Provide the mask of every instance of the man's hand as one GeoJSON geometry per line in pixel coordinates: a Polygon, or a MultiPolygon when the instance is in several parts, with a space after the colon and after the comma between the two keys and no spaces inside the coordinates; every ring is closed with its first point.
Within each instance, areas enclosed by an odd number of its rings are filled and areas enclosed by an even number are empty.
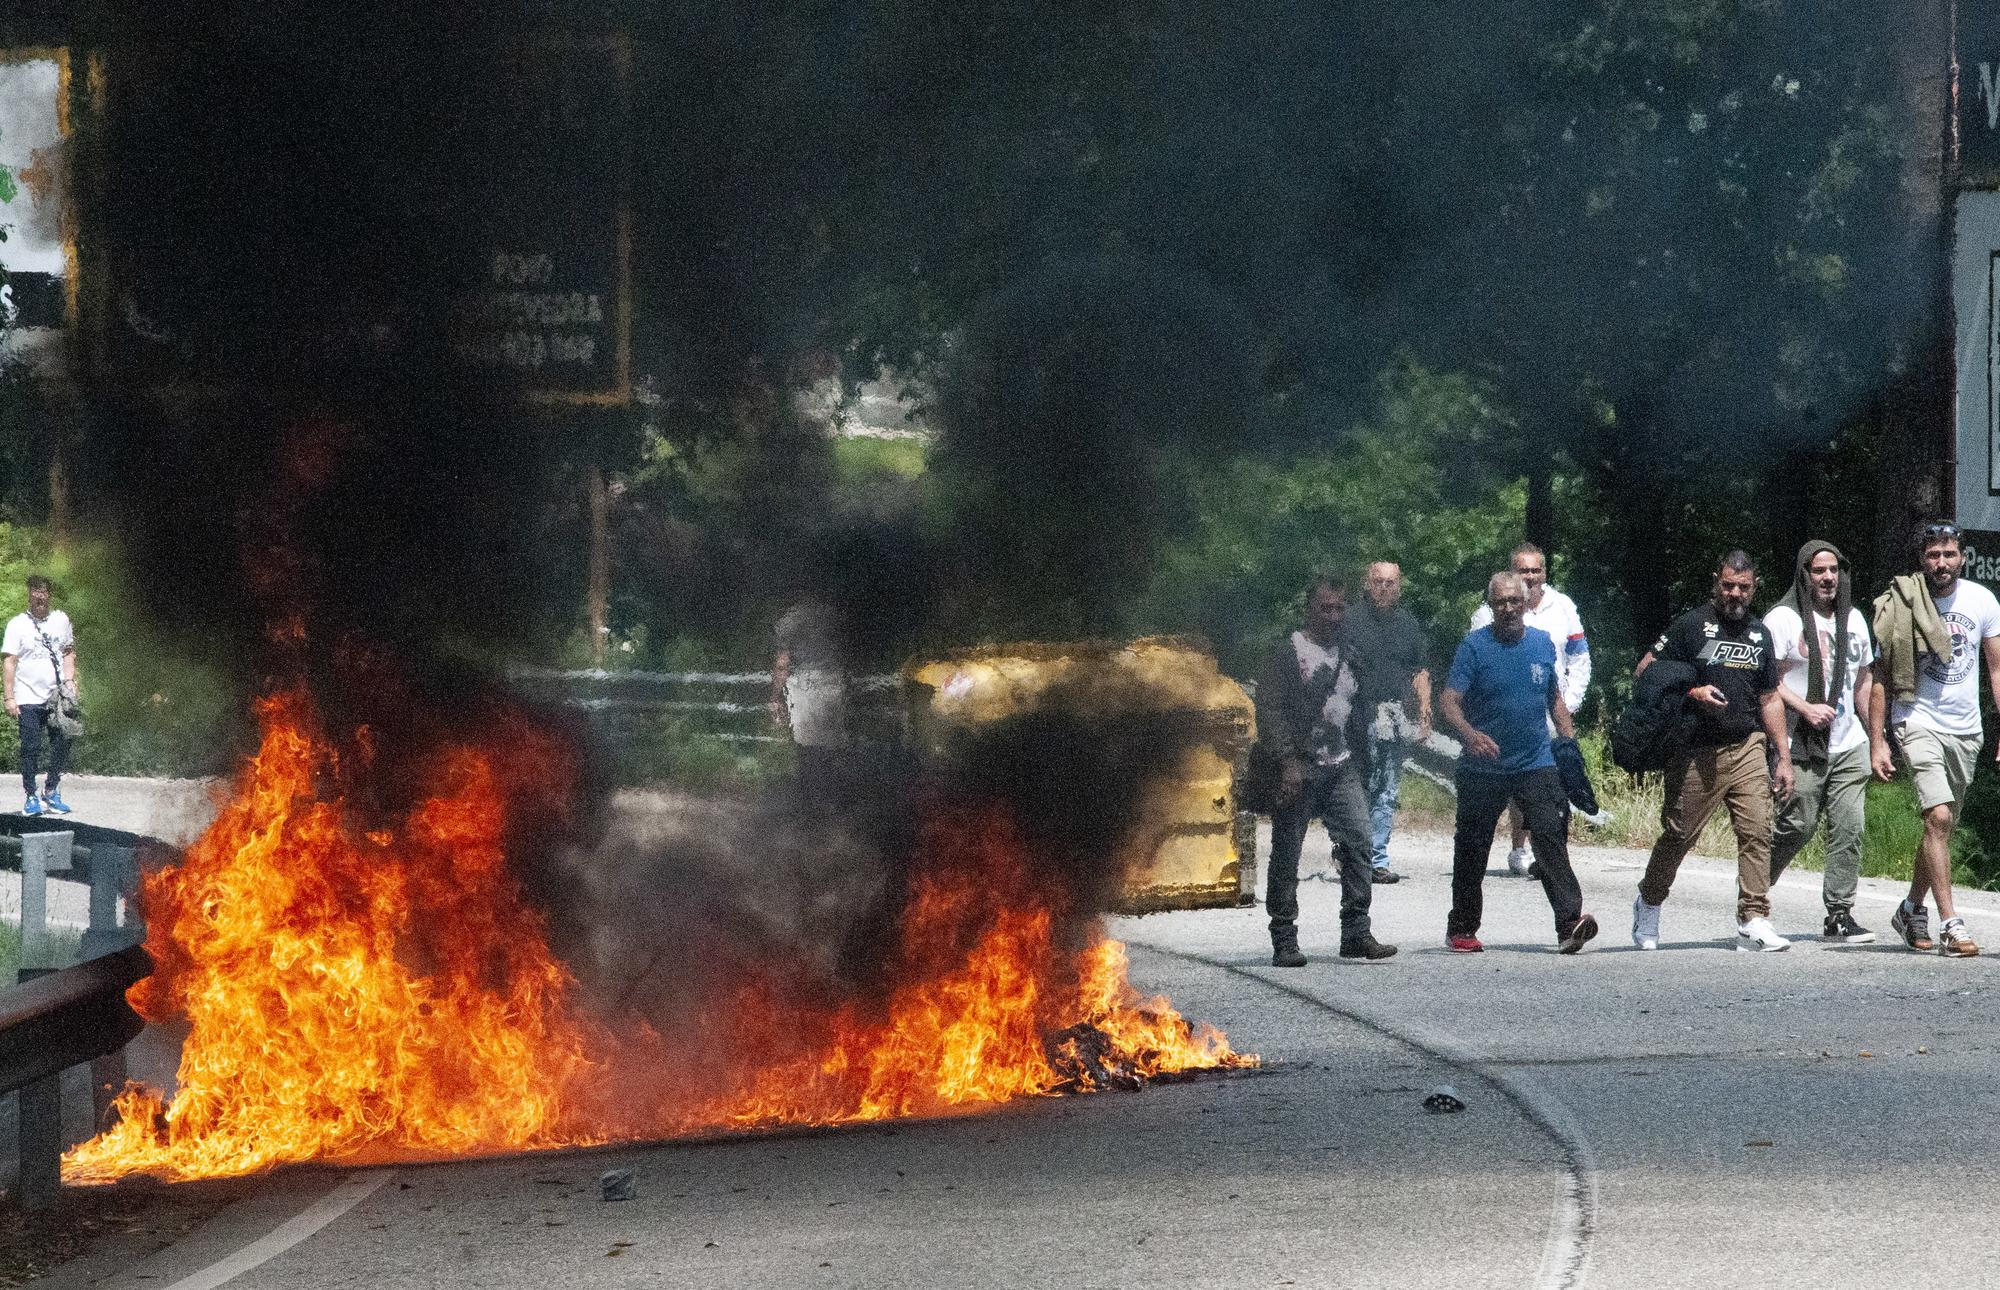
{"type": "Polygon", "coordinates": [[[1828,729],[1836,718],[1837,712],[1835,707],[1822,703],[1807,703],[1795,710],[1814,729],[1828,729]]]}
{"type": "Polygon", "coordinates": [[[5,702],[6,711],[9,717],[18,719],[21,711],[19,703],[10,696],[5,702]]]}
{"type": "Polygon", "coordinates": [[[1295,758],[1286,758],[1282,764],[1277,796],[1279,802],[1284,803],[1294,800],[1302,790],[1305,779],[1305,768],[1303,763],[1295,758]]]}
{"type": "Polygon", "coordinates": [[[789,723],[786,707],[783,701],[773,699],[768,704],[768,709],[771,722],[774,728],[781,730],[787,729],[789,723]]]}
{"type": "Polygon", "coordinates": [[[1484,760],[1496,759],[1500,754],[1500,749],[1495,740],[1484,732],[1474,729],[1464,742],[1465,755],[1484,760]]]}
{"type": "Polygon", "coordinates": [[[1878,781],[1885,783],[1892,782],[1895,776],[1895,767],[1893,755],[1886,740],[1879,739],[1871,741],[1871,764],[1873,772],[1878,781]]]}
{"type": "Polygon", "coordinates": [[[1728,708],[1728,701],[1718,687],[1711,684],[1691,688],[1688,697],[1707,708],[1718,711],[1728,708]]]}
{"type": "Polygon", "coordinates": [[[1778,762],[1773,778],[1776,797],[1779,802],[1784,802],[1792,796],[1795,785],[1795,770],[1789,758],[1784,758],[1778,762]]]}

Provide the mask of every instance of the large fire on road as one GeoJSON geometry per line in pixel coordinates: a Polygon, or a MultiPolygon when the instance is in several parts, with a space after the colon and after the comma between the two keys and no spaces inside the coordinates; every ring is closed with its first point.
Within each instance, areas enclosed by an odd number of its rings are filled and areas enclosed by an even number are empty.
{"type": "Polygon", "coordinates": [[[1162,999],[1142,1000],[1127,981],[1124,948],[1101,934],[1070,945],[1054,913],[1063,898],[1023,862],[1025,841],[1006,811],[986,804],[930,813],[887,961],[888,994],[862,1002],[799,989],[779,970],[743,980],[687,1034],[614,1024],[592,1015],[506,862],[511,813],[555,799],[576,774],[567,746],[525,719],[443,752],[432,773],[436,791],[390,828],[361,831],[330,785],[358,769],[337,763],[371,755],[366,730],[336,746],[303,692],[286,692],[261,703],[262,746],[242,772],[233,799],[177,866],[148,877],[144,898],[157,974],[133,989],[133,1003],[151,1020],[184,1017],[189,1026],[172,1101],[134,1085],[118,1101],[115,1124],[65,1158],[69,1182],[105,1181],[134,1172],[176,1179],[238,1175],[301,1160],[356,1162],[507,1152],[784,1125],[815,1125],[978,1110],[1012,1098],[1137,1083],[1164,1073],[1255,1064],[1212,1029],[1191,1027],[1162,999]]]}

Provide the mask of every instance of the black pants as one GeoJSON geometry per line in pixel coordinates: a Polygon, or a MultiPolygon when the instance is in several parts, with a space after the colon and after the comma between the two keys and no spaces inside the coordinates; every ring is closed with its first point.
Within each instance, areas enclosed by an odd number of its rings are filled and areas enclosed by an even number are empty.
{"type": "Polygon", "coordinates": [[[36,795],[36,779],[42,754],[45,732],[50,754],[45,791],[56,792],[67,762],[70,744],[69,737],[48,721],[45,706],[22,706],[18,719],[21,770],[25,796],[36,795]]]}
{"type": "Polygon", "coordinates": [[[1272,847],[1266,882],[1266,907],[1272,928],[1296,924],[1298,865],[1303,842],[1311,820],[1318,817],[1328,832],[1341,873],[1341,937],[1344,943],[1369,933],[1373,882],[1368,808],[1362,784],[1350,761],[1335,769],[1311,774],[1292,801],[1279,805],[1272,813],[1272,847]]]}
{"type": "Polygon", "coordinates": [[[1493,774],[1469,770],[1462,764],[1455,778],[1457,794],[1453,874],[1453,907],[1448,918],[1447,935],[1474,934],[1480,927],[1483,911],[1483,882],[1497,822],[1511,800],[1519,802],[1530,834],[1542,884],[1553,911],[1557,937],[1567,936],[1582,912],[1580,888],[1569,861],[1567,843],[1569,806],[1557,770],[1548,768],[1513,774],[1493,774]]]}

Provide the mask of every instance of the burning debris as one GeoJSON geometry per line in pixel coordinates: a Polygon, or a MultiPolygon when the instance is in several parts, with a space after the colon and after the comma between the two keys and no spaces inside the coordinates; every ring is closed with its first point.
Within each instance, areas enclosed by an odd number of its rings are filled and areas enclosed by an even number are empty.
{"type": "Polygon", "coordinates": [[[439,750],[431,777],[437,791],[385,828],[323,794],[370,745],[365,735],[337,746],[302,693],[284,693],[260,705],[263,739],[231,802],[178,868],[151,875],[145,893],[160,972],[134,993],[148,1018],[185,1016],[191,1025],[172,1101],[135,1086],[120,1099],[117,1123],[66,1159],[71,1181],[99,1181],[138,1171],[172,1179],[235,1175],[302,1159],[367,1160],[523,1150],[725,1130],[959,1113],[1020,1097],[1134,1087],[1165,1073],[1252,1064],[1215,1031],[1188,1025],[1163,999],[1141,1000],[1127,982],[1124,947],[1108,939],[1001,802],[930,803],[918,826],[888,932],[863,989],[780,955],[754,954],[704,978],[692,972],[701,944],[684,944],[658,994],[678,1004],[672,1026],[592,1006],[574,970],[551,949],[547,916],[527,901],[507,849],[524,809],[573,791],[577,768],[568,746],[525,720],[439,750]]]}

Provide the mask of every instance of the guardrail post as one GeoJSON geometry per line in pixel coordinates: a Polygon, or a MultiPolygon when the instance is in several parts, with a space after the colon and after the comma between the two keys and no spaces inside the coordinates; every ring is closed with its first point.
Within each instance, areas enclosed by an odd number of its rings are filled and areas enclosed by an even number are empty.
{"type": "Polygon", "coordinates": [[[74,834],[68,832],[26,834],[22,838],[23,855],[22,876],[22,945],[18,978],[56,968],[47,925],[47,880],[51,873],[65,873],[71,870],[74,834]]]}
{"type": "Polygon", "coordinates": [[[31,1211],[51,1208],[59,1198],[61,1185],[62,1123],[61,1077],[59,1073],[22,1086],[18,1094],[19,1133],[19,1183],[23,1208],[31,1211]]]}
{"type": "MultiPolygon", "coordinates": [[[[86,961],[144,942],[144,925],[138,914],[137,899],[138,872],[134,848],[100,843],[91,849],[89,866],[90,880],[89,925],[82,936],[82,956],[86,961]],[[125,902],[125,925],[119,925],[118,906],[121,899],[125,902]]],[[[123,1048],[90,1062],[94,1124],[104,1126],[113,1103],[127,1082],[128,1068],[123,1048]]]]}

